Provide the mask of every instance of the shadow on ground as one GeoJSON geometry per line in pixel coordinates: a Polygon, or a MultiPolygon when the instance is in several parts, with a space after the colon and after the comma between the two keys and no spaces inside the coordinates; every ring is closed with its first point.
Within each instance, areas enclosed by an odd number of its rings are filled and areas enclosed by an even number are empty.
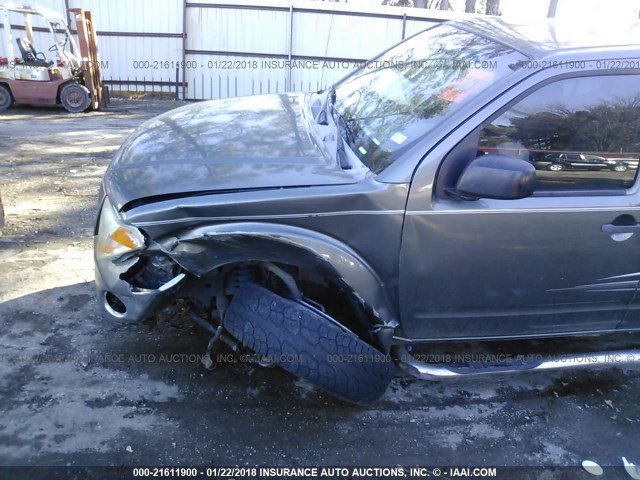
{"type": "Polygon", "coordinates": [[[0,342],[0,465],[204,465],[237,464],[302,465],[413,464],[432,465],[470,464],[485,465],[578,465],[587,457],[603,465],[619,465],[621,455],[635,460],[639,418],[636,402],[640,388],[638,372],[617,369],[556,373],[545,372],[436,383],[397,377],[380,403],[370,408],[354,407],[335,399],[279,369],[265,369],[243,362],[228,349],[218,350],[219,367],[209,372],[198,362],[207,341],[204,331],[166,311],[155,326],[138,324],[118,326],[103,323],[96,316],[92,282],[41,291],[0,304],[1,331],[0,342]]]}

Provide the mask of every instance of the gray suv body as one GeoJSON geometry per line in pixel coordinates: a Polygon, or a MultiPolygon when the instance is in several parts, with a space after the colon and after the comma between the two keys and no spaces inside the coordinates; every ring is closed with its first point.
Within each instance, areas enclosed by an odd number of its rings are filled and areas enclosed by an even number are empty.
{"type": "MultiPolygon", "coordinates": [[[[96,233],[96,278],[100,307],[106,319],[134,322],[151,316],[179,296],[189,300],[195,320],[212,334],[205,361],[218,340],[256,353],[258,361],[275,363],[350,401],[368,404],[382,395],[398,362],[413,374],[431,377],[460,375],[455,365],[425,365],[408,356],[404,346],[437,341],[532,338],[640,329],[640,236],[640,196],[634,167],[624,171],[536,171],[531,162],[549,152],[588,151],[637,165],[640,148],[640,45],[629,42],[640,34],[638,24],[617,31],[614,39],[596,32],[573,38],[574,29],[555,24],[516,25],[497,18],[475,18],[440,24],[404,41],[325,91],[306,94],[281,94],[204,102],[173,110],[143,124],[122,146],[105,174],[96,233]],[[605,125],[609,125],[604,138],[595,138],[605,125]],[[300,357],[284,359],[284,355],[306,352],[300,357]]],[[[548,367],[541,362],[525,366],[501,365],[501,370],[548,367]]]]}

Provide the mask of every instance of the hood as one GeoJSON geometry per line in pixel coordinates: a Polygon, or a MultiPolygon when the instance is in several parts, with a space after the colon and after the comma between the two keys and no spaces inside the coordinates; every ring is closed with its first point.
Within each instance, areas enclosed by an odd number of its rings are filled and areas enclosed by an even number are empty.
{"type": "Polygon", "coordinates": [[[257,96],[202,102],[173,110],[145,122],[131,135],[116,154],[105,175],[105,190],[118,210],[131,201],[164,196],[188,196],[200,193],[229,190],[344,184],[357,182],[353,174],[340,168],[335,159],[324,152],[311,138],[305,112],[304,96],[299,94],[282,94],[257,96]]]}

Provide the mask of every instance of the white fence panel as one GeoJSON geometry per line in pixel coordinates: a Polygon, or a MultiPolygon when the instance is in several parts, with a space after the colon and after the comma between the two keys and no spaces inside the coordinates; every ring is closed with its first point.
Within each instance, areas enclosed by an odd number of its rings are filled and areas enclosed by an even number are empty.
{"type": "Polygon", "coordinates": [[[440,22],[436,22],[422,19],[418,20],[408,19],[406,22],[405,35],[405,39],[415,34],[425,30],[429,28],[440,22]]]}
{"type": "Polygon", "coordinates": [[[286,91],[285,81],[287,72],[281,68],[261,68],[261,63],[270,61],[258,57],[252,58],[244,56],[216,55],[189,55],[186,65],[186,78],[188,83],[187,98],[192,99],[212,99],[268,93],[281,93],[286,91]]]}
{"type": "Polygon", "coordinates": [[[150,37],[98,36],[98,45],[103,78],[111,82],[119,82],[110,84],[113,91],[117,91],[130,89],[136,91],[175,91],[175,88],[160,88],[159,84],[152,84],[146,82],[160,82],[175,83],[177,67],[182,78],[182,38],[150,37]]]}
{"type": "MultiPolygon", "coordinates": [[[[35,0],[38,4],[64,15],[66,6],[92,11],[95,24],[103,78],[113,91],[178,92],[179,97],[193,100],[223,98],[232,96],[316,90],[328,86],[346,75],[364,61],[411,35],[451,16],[447,13],[425,10],[370,6],[365,13],[349,3],[272,0],[186,0],[57,0],[35,0]]],[[[36,48],[44,52],[51,44],[48,34],[35,31],[34,38],[36,48]]]]}
{"type": "MultiPolygon", "coordinates": [[[[107,2],[103,0],[69,0],[69,8],[81,8],[92,12],[97,37],[98,49],[103,78],[112,91],[139,91],[175,93],[176,67],[180,73],[183,58],[182,21],[183,4],[182,0],[111,0],[107,2]]],[[[72,28],[76,27],[72,19],[72,28]]]]}
{"type": "Polygon", "coordinates": [[[258,9],[234,8],[197,6],[187,8],[187,50],[205,50],[238,53],[247,53],[280,54],[287,51],[288,37],[288,12],[258,9]]]}
{"type": "Polygon", "coordinates": [[[99,32],[118,32],[147,34],[152,33],[182,33],[182,0],[177,0],[69,0],[69,8],[80,8],[91,11],[95,22],[95,29],[99,32]]]}
{"type": "Polygon", "coordinates": [[[367,59],[389,46],[401,40],[402,28],[402,20],[394,18],[378,18],[374,17],[339,14],[335,14],[330,11],[320,13],[314,12],[296,11],[294,15],[293,42],[293,54],[299,55],[345,59],[367,59]]]}
{"type": "Polygon", "coordinates": [[[444,19],[446,15],[421,14],[409,20],[396,9],[376,9],[372,12],[361,12],[348,5],[297,1],[290,4],[278,1],[256,2],[248,0],[240,2],[186,4],[186,50],[185,77],[187,84],[184,98],[193,99],[226,98],[227,96],[314,90],[326,87],[343,77],[358,66],[359,62],[366,60],[399,41],[410,32],[421,30],[444,19]]]}

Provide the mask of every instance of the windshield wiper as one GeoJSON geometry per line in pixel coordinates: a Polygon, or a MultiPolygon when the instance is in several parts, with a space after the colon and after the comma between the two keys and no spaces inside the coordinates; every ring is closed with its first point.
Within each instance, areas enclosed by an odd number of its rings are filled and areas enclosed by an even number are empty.
{"type": "Polygon", "coordinates": [[[314,121],[318,124],[324,126],[328,125],[328,120],[330,113],[330,107],[335,101],[335,90],[333,86],[327,91],[320,91],[316,93],[321,94],[327,92],[323,100],[324,101],[317,100],[320,104],[317,113],[313,114],[314,121]]]}
{"type": "Polygon", "coordinates": [[[342,134],[343,129],[349,142],[353,142],[354,136],[350,126],[341,114],[335,109],[336,95],[335,88],[332,86],[326,93],[324,100],[314,118],[317,124],[325,126],[329,126],[329,119],[330,117],[335,125],[335,132],[332,137],[336,142],[336,159],[342,169],[351,169],[352,167],[349,157],[344,145],[344,140],[342,134]]]}
{"type": "Polygon", "coordinates": [[[337,159],[342,169],[351,169],[353,166],[350,161],[346,150],[344,141],[341,130],[343,129],[347,137],[347,145],[355,143],[353,133],[349,124],[335,107],[336,98],[335,91],[333,88],[328,92],[327,105],[327,109],[336,126],[337,159]]]}

